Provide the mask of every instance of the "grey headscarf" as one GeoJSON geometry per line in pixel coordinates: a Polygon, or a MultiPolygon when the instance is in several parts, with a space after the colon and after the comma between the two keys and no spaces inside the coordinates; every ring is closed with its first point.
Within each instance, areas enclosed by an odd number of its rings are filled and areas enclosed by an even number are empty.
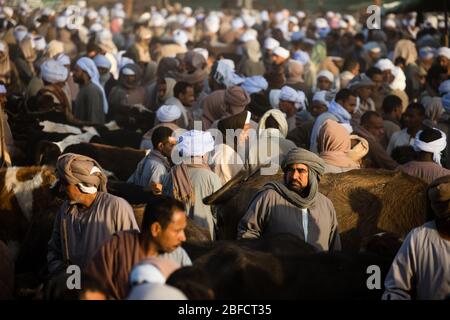
{"type": "Polygon", "coordinates": [[[284,183],[278,182],[270,182],[264,186],[264,190],[271,189],[276,191],[286,199],[295,205],[301,208],[308,208],[314,205],[318,189],[318,185],[321,176],[324,172],[325,169],[323,160],[315,154],[305,149],[296,147],[290,150],[282,164],[282,168],[285,172],[286,167],[293,164],[305,164],[308,168],[308,182],[309,192],[307,196],[303,197],[296,192],[289,189],[284,183]]]}

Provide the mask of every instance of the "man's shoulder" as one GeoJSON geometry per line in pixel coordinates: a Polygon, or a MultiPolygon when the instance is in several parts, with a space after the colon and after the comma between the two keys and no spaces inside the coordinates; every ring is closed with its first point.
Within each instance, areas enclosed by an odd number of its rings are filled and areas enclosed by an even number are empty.
{"type": "Polygon", "coordinates": [[[318,202],[323,204],[327,206],[327,207],[334,208],[333,202],[325,195],[319,192],[318,192],[316,197],[317,197],[318,202]]]}
{"type": "Polygon", "coordinates": [[[99,196],[101,201],[105,201],[106,205],[118,206],[122,206],[124,205],[128,207],[131,205],[124,199],[118,196],[105,192],[99,192],[99,196]]]}

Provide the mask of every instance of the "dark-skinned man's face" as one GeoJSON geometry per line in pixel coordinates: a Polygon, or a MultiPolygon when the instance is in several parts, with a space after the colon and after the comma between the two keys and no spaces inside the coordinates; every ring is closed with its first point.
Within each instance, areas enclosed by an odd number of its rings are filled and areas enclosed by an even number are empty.
{"type": "Polygon", "coordinates": [[[293,164],[286,167],[285,172],[285,184],[289,189],[298,193],[302,192],[308,185],[308,167],[303,164],[293,164]]]}

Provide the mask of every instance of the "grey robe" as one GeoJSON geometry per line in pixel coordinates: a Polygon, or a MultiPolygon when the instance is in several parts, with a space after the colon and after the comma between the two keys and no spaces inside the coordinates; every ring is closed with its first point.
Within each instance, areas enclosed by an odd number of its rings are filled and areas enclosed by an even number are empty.
{"type": "Polygon", "coordinates": [[[153,183],[162,183],[163,177],[167,174],[170,169],[170,164],[167,158],[163,157],[157,150],[153,150],[139,162],[135,171],[130,177],[127,182],[135,184],[144,187],[149,187],[153,183]],[[157,152],[160,156],[154,156],[157,152]]]}
{"type": "Polygon", "coordinates": [[[85,85],[81,86],[78,94],[76,98],[73,112],[75,117],[80,120],[85,121],[92,123],[99,124],[105,124],[105,116],[103,108],[103,95],[100,89],[91,81],[85,85]]]}
{"type": "MultiPolygon", "coordinates": [[[[207,197],[222,187],[222,184],[220,179],[213,171],[202,168],[188,168],[188,175],[194,190],[195,198],[194,206],[190,207],[188,204],[186,207],[186,211],[196,224],[209,230],[212,239],[215,239],[215,217],[213,216],[211,206],[203,204],[203,198],[207,197]]],[[[163,182],[163,193],[168,195],[173,196],[173,186],[171,174],[167,174],[163,182]]]]}
{"type": "Polygon", "coordinates": [[[56,217],[51,238],[48,244],[48,251],[47,260],[50,273],[58,272],[64,265],[64,221],[67,227],[67,244],[70,263],[77,265],[82,269],[102,244],[118,231],[127,230],[139,230],[132,207],[123,199],[104,192],[98,192],[93,204],[85,211],[80,211],[76,205],[70,207],[69,202],[65,201],[56,217]]]}
{"type": "Polygon", "coordinates": [[[286,199],[276,191],[270,189],[261,192],[253,199],[246,214],[241,220],[238,227],[238,238],[258,238],[273,234],[282,233],[289,233],[297,236],[316,248],[320,251],[332,251],[341,249],[340,237],[338,233],[336,212],[332,203],[327,197],[320,193],[317,193],[315,205],[307,210],[299,208],[286,199]],[[303,217],[307,216],[307,222],[303,217]]]}
{"type": "Polygon", "coordinates": [[[450,241],[443,239],[437,231],[435,221],[433,220],[411,231],[403,243],[393,262],[389,272],[385,280],[385,290],[382,299],[387,300],[404,300],[417,299],[421,300],[450,299],[450,241]]]}

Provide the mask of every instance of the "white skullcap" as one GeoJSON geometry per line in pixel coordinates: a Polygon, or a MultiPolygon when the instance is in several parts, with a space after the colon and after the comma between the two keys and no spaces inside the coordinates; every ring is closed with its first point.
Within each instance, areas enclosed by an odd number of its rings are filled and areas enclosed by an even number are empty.
{"type": "Polygon", "coordinates": [[[112,65],[109,59],[103,55],[96,55],[93,59],[94,62],[97,67],[104,68],[109,70],[110,69],[112,65]]]}
{"type": "Polygon", "coordinates": [[[275,39],[271,37],[269,37],[265,39],[264,44],[264,48],[268,50],[273,50],[278,47],[280,46],[280,42],[275,39]]]}
{"type": "Polygon", "coordinates": [[[254,40],[257,40],[257,35],[258,37],[257,31],[253,29],[248,29],[241,35],[240,40],[241,41],[245,43],[246,42],[254,40]]]}
{"type": "Polygon", "coordinates": [[[144,283],[158,283],[163,284],[166,280],[162,273],[157,267],[152,264],[148,263],[139,264],[133,268],[130,274],[130,282],[131,286],[138,285],[144,283]]]}
{"type": "Polygon", "coordinates": [[[421,140],[420,141],[420,136],[422,132],[422,130],[417,133],[414,140],[413,147],[416,152],[421,151],[426,152],[433,153],[433,159],[437,164],[441,165],[441,152],[446,149],[447,142],[447,138],[445,133],[440,130],[436,129],[434,129],[440,131],[442,137],[438,139],[433,141],[428,142],[428,143],[421,140]]]}
{"type": "Polygon", "coordinates": [[[156,116],[159,121],[163,123],[172,122],[180,118],[182,114],[180,109],[178,106],[174,105],[163,105],[156,111],[156,116]]]}
{"type": "Polygon", "coordinates": [[[183,30],[178,29],[173,32],[173,41],[182,46],[185,46],[189,39],[187,33],[183,30]]]}
{"type": "Polygon", "coordinates": [[[6,87],[2,84],[0,84],[0,94],[6,94],[7,92],[6,87]]]}
{"type": "Polygon", "coordinates": [[[93,10],[89,10],[86,15],[88,19],[93,20],[98,18],[98,14],[97,11],[93,10]]]}
{"type": "Polygon", "coordinates": [[[151,18],[151,14],[148,12],[144,12],[146,13],[141,14],[141,16],[139,17],[137,22],[139,23],[143,23],[148,22],[151,18]]]}
{"type": "Polygon", "coordinates": [[[10,7],[3,7],[3,11],[5,15],[9,18],[11,18],[14,14],[14,10],[10,7]]]}
{"type": "Polygon", "coordinates": [[[317,79],[321,78],[319,77],[324,77],[328,79],[330,82],[334,82],[334,76],[330,71],[326,70],[323,70],[321,71],[317,74],[316,80],[317,79]]]}
{"type": "Polygon", "coordinates": [[[245,25],[244,24],[243,20],[240,18],[237,18],[233,19],[231,23],[232,29],[234,31],[238,30],[242,28],[244,28],[245,25]]]}
{"type": "Polygon", "coordinates": [[[13,34],[17,42],[21,42],[27,35],[28,34],[28,30],[25,26],[21,25],[19,25],[14,28],[13,34]]]}
{"type": "Polygon", "coordinates": [[[136,75],[135,71],[129,68],[125,67],[121,69],[121,73],[124,75],[130,76],[135,75],[136,75]]]}
{"type": "Polygon", "coordinates": [[[439,94],[442,95],[443,95],[450,92],[450,80],[445,80],[447,81],[444,81],[440,84],[439,89],[439,94]]]}
{"type": "Polygon", "coordinates": [[[38,51],[42,51],[45,50],[46,46],[46,42],[45,37],[37,35],[39,36],[34,36],[32,40],[34,44],[34,48],[38,51]]]}
{"type": "Polygon", "coordinates": [[[188,17],[184,22],[183,27],[186,28],[193,28],[196,24],[197,22],[195,18],[193,17],[188,17]]]}
{"type": "Polygon", "coordinates": [[[446,58],[450,60],[450,48],[446,47],[442,47],[438,49],[437,55],[440,56],[446,57],[446,58]]]}
{"type": "Polygon", "coordinates": [[[69,56],[65,54],[61,54],[57,57],[56,61],[60,63],[61,65],[66,66],[71,64],[71,61],[69,56]]]}
{"type": "Polygon", "coordinates": [[[103,30],[103,26],[102,25],[98,23],[94,23],[89,29],[89,30],[91,33],[95,33],[99,32],[103,30]]]}
{"type": "Polygon", "coordinates": [[[211,33],[216,33],[219,31],[220,27],[220,18],[214,15],[210,15],[205,19],[205,23],[204,21],[207,30],[211,33]]]}
{"type": "Polygon", "coordinates": [[[289,57],[290,54],[288,50],[282,47],[278,47],[273,50],[273,54],[283,58],[285,59],[289,58],[289,57]]]}
{"type": "Polygon", "coordinates": [[[396,24],[395,20],[391,19],[387,19],[385,22],[384,26],[387,28],[394,28],[392,29],[396,28],[396,24]]]}
{"type": "Polygon", "coordinates": [[[290,22],[297,25],[299,22],[298,18],[294,16],[292,16],[289,18],[289,22],[290,22]]]}
{"type": "Polygon", "coordinates": [[[316,18],[315,25],[317,29],[324,29],[329,27],[327,20],[323,18],[318,18],[317,20],[316,18]]]}
{"type": "Polygon", "coordinates": [[[306,17],[306,15],[304,11],[297,11],[296,16],[300,19],[302,19],[306,17]]]}
{"type": "Polygon", "coordinates": [[[194,48],[193,51],[198,53],[202,55],[205,59],[207,61],[209,57],[209,53],[207,49],[203,48],[194,48]]]}
{"type": "Polygon", "coordinates": [[[67,17],[63,16],[58,16],[56,19],[56,27],[61,29],[66,27],[67,25],[67,17]]]}
{"type": "Polygon", "coordinates": [[[44,81],[51,83],[62,82],[66,80],[68,76],[68,72],[67,68],[60,63],[52,59],[49,59],[44,62],[40,65],[41,76],[44,81]]]}
{"type": "Polygon", "coordinates": [[[312,99],[312,101],[317,101],[323,104],[328,108],[329,106],[329,102],[326,98],[328,93],[327,91],[319,91],[315,93],[312,99]]]}
{"type": "Polygon", "coordinates": [[[255,17],[248,14],[244,14],[246,15],[242,15],[242,18],[245,24],[248,28],[252,28],[256,23],[256,19],[255,17]]]}
{"type": "Polygon", "coordinates": [[[194,10],[190,7],[184,7],[182,10],[185,15],[190,16],[192,15],[193,11],[194,10]]]}
{"type": "Polygon", "coordinates": [[[279,99],[281,100],[288,101],[295,103],[295,106],[297,110],[301,109],[306,108],[306,98],[305,94],[301,91],[298,91],[288,86],[283,86],[285,87],[282,87],[279,99]]]}
{"type": "Polygon", "coordinates": [[[211,133],[197,130],[192,130],[184,133],[179,137],[177,146],[183,157],[203,156],[214,149],[214,140],[211,133]]]}
{"type": "Polygon", "coordinates": [[[265,11],[261,11],[260,16],[261,20],[264,22],[268,21],[270,20],[268,11],[264,10],[265,11]]]}
{"type": "Polygon", "coordinates": [[[164,27],[166,24],[164,17],[159,13],[155,12],[157,13],[154,13],[150,21],[150,27],[164,27]]]}
{"type": "Polygon", "coordinates": [[[382,71],[389,70],[393,70],[395,67],[391,60],[387,59],[379,59],[375,65],[375,67],[381,70],[382,71]]]}

